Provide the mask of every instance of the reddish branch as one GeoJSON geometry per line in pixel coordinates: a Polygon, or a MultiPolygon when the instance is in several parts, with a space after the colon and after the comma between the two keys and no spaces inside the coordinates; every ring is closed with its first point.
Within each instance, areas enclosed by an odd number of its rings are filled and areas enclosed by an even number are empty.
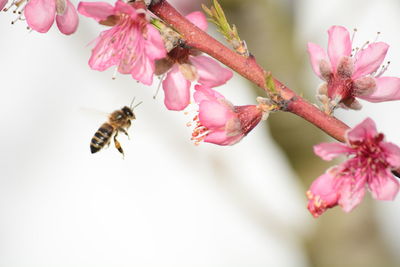
{"type": "MultiPolygon", "coordinates": [[[[197,27],[190,22],[183,16],[165,0],[153,1],[153,4],[149,7],[151,11],[179,32],[184,38],[186,44],[206,53],[232,69],[247,79],[266,91],[268,90],[265,85],[266,71],[259,66],[254,57],[250,56],[249,58],[242,56],[231,50],[197,27]]],[[[344,133],[349,127],[339,120],[333,117],[327,115],[321,111],[316,107],[298,95],[279,81],[274,79],[276,87],[283,99],[288,101],[287,110],[305,119],[339,141],[344,142],[344,133]]]]}

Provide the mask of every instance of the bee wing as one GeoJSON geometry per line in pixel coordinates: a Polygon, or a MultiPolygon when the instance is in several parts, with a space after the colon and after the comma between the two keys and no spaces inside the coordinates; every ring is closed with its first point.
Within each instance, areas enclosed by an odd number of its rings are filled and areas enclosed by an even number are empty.
{"type": "Polygon", "coordinates": [[[91,119],[102,120],[106,121],[110,113],[93,108],[85,107],[80,107],[79,109],[79,113],[83,114],[87,117],[90,117],[91,119]]]}

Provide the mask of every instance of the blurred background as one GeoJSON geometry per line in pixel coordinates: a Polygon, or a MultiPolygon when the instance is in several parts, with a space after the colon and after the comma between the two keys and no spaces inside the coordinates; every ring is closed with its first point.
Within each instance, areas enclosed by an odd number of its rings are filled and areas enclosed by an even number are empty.
{"type": "MultiPolygon", "coordinates": [[[[324,162],[312,153],[312,145],[331,140],[312,125],[291,114],[281,113],[271,115],[267,122],[257,127],[240,143],[231,147],[220,147],[205,143],[195,147],[190,140],[192,130],[185,125],[195,116],[196,106],[188,106],[187,113],[167,111],[163,104],[163,92],[153,99],[159,80],[155,79],[152,87],[143,86],[125,74],[112,81],[113,69],[103,72],[92,71],[87,64],[91,50],[90,42],[106,27],[82,16],[78,30],[73,36],[62,36],[55,26],[46,34],[27,31],[25,21],[9,24],[16,16],[9,12],[0,14],[1,49],[0,70],[1,75],[0,122],[2,126],[0,153],[0,266],[291,266],[307,267],[342,266],[362,267],[377,266],[400,266],[400,232],[395,230],[400,223],[400,201],[375,203],[368,194],[361,205],[348,215],[338,208],[330,210],[318,219],[313,219],[306,209],[307,201],[305,193],[311,182],[334,163],[324,162]],[[137,119],[129,131],[131,140],[121,135],[119,139],[125,151],[124,160],[113,146],[92,155],[89,149],[90,139],[109,113],[130,103],[133,97],[144,103],[135,110],[137,119]]],[[[278,0],[220,0],[230,21],[238,27],[239,33],[262,66],[291,88],[315,103],[315,91],[321,81],[312,73],[306,52],[306,45],[309,40],[326,48],[327,30],[331,25],[343,25],[349,29],[358,28],[354,42],[360,46],[367,40],[374,41],[378,31],[382,32],[378,39],[391,45],[387,58],[391,63],[387,76],[400,75],[400,40],[398,32],[400,4],[398,0],[360,0],[304,1],[278,0]]],[[[397,102],[374,104],[363,102],[363,111],[340,111],[335,114],[350,125],[355,125],[368,116],[373,118],[388,140],[400,144],[397,102]]],[[[255,96],[264,94],[236,75],[228,84],[218,89],[236,105],[255,103],[255,96]]],[[[185,14],[200,9],[201,1],[170,1],[185,14]]],[[[212,25],[208,32],[215,34],[212,25]]]]}

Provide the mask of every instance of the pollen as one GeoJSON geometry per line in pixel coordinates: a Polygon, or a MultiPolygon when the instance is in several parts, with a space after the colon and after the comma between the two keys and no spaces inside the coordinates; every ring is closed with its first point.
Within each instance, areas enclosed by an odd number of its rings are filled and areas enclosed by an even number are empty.
{"type": "Polygon", "coordinates": [[[313,193],[309,190],[306,192],[306,195],[307,199],[312,200],[314,197],[313,193]]]}
{"type": "Polygon", "coordinates": [[[193,121],[195,124],[196,125],[194,129],[193,130],[191,140],[193,140],[196,146],[205,139],[209,132],[209,129],[200,123],[198,115],[196,115],[193,119],[193,121]]]}

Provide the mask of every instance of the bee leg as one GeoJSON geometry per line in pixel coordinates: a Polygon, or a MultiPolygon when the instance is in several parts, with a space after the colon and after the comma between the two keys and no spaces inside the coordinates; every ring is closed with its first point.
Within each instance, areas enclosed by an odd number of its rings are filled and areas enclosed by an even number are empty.
{"type": "Polygon", "coordinates": [[[130,140],[129,134],[128,134],[127,130],[123,128],[119,128],[119,131],[123,132],[128,138],[130,140]]]}
{"type": "Polygon", "coordinates": [[[118,130],[114,136],[114,144],[116,148],[123,156],[124,158],[124,153],[122,148],[118,140],[116,139],[118,135],[118,130]]]}
{"type": "Polygon", "coordinates": [[[110,139],[105,145],[107,149],[108,148],[111,142],[110,143],[110,139]]]}

